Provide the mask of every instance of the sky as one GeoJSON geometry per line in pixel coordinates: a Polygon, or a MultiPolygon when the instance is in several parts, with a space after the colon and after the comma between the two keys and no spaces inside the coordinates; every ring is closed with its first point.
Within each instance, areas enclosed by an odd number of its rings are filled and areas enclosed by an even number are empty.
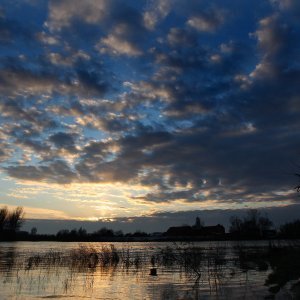
{"type": "Polygon", "coordinates": [[[169,223],[192,223],[197,213],[215,224],[230,213],[255,208],[274,213],[281,222],[290,220],[299,210],[299,196],[294,188],[298,182],[294,173],[299,172],[300,126],[300,6],[299,0],[196,0],[146,0],[142,1],[98,0],[0,0],[0,206],[24,206],[27,219],[53,219],[83,221],[99,221],[108,224],[134,224],[158,230],[169,223]]]}

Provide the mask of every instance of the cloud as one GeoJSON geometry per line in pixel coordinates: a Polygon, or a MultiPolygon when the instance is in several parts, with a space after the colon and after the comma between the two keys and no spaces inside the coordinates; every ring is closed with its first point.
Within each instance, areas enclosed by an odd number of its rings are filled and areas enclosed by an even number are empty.
{"type": "MultiPolygon", "coordinates": [[[[3,95],[11,97],[24,96],[33,97],[40,96],[42,97],[57,94],[64,95],[83,96],[102,96],[110,87],[105,69],[98,63],[93,60],[89,60],[83,52],[78,52],[65,61],[60,54],[51,54],[47,57],[40,57],[37,59],[30,59],[23,61],[19,57],[10,62],[8,57],[6,64],[0,68],[0,90],[3,95]]],[[[111,84],[114,82],[111,79],[111,84]]]]}
{"type": "Polygon", "coordinates": [[[101,23],[106,16],[110,6],[111,1],[103,0],[99,0],[95,1],[91,0],[84,1],[76,0],[62,0],[64,1],[51,0],[49,3],[49,21],[47,22],[51,30],[59,30],[65,27],[71,26],[73,21],[79,20],[86,23],[91,24],[97,24],[101,23]]]}
{"type": "MultiPolygon", "coordinates": [[[[62,31],[63,36],[74,32],[85,42],[88,38],[93,44],[98,38],[98,42],[94,46],[102,53],[106,53],[110,55],[121,55],[138,56],[142,54],[142,50],[140,49],[141,39],[146,31],[146,29],[143,23],[142,16],[134,7],[115,0],[111,1],[104,0],[94,1],[77,1],[74,7],[74,1],[65,0],[63,1],[50,1],[49,8],[50,12],[47,24],[51,32],[57,32],[62,31]]],[[[76,41],[71,41],[71,45],[77,47],[76,41]]]]}
{"type": "Polygon", "coordinates": [[[131,7],[124,5],[122,11],[116,11],[113,17],[113,25],[110,29],[108,35],[104,36],[96,46],[97,49],[102,53],[106,53],[112,55],[119,55],[138,56],[143,53],[142,48],[143,43],[147,32],[142,20],[141,14],[131,7]]]}
{"type": "Polygon", "coordinates": [[[292,161],[298,160],[299,136],[299,24],[289,17],[293,1],[284,1],[280,7],[265,2],[262,9],[247,11],[250,6],[258,7],[258,2],[243,4],[217,1],[213,7],[208,1],[188,1],[183,4],[179,1],[156,1],[147,6],[143,3],[112,1],[49,1],[48,11],[42,6],[34,8],[41,16],[34,19],[27,34],[22,15],[6,10],[0,16],[0,28],[5,46],[0,52],[1,132],[1,166],[11,178],[61,184],[80,183],[121,183],[126,186],[144,185],[144,193],[128,195],[134,205],[216,205],[240,205],[254,203],[261,205],[297,202],[295,194],[287,192],[293,188],[292,177],[286,173],[293,173],[292,161]],[[24,34],[16,34],[19,27],[24,30],[24,34]],[[29,43],[23,44],[26,35],[29,43]]]}
{"type": "MultiPolygon", "coordinates": [[[[39,219],[58,219],[62,220],[70,218],[69,217],[65,212],[57,210],[41,208],[26,206],[22,206],[24,210],[26,219],[25,224],[28,225],[27,223],[27,219],[32,219],[30,220],[39,219]]],[[[17,206],[14,205],[0,204],[1,207],[5,206],[9,208],[10,209],[15,209],[17,206]]],[[[32,225],[32,227],[28,229],[28,231],[33,227],[32,225]]],[[[27,230],[26,226],[25,227],[27,230]]]]}
{"type": "Polygon", "coordinates": [[[225,15],[224,11],[217,9],[209,9],[198,14],[190,17],[187,22],[187,25],[201,32],[209,32],[207,33],[215,32],[218,28],[222,26],[225,21],[225,15]]]}
{"type": "Polygon", "coordinates": [[[10,134],[17,137],[17,132],[22,132],[23,137],[38,134],[41,130],[45,130],[57,127],[57,123],[47,114],[38,110],[37,107],[25,107],[25,104],[17,98],[16,100],[10,99],[2,102],[2,104],[0,100],[0,106],[3,112],[3,117],[9,120],[18,121],[19,123],[23,122],[22,126],[11,123],[7,126],[11,126],[10,134]]]}
{"type": "Polygon", "coordinates": [[[277,15],[273,15],[263,19],[259,21],[260,28],[254,33],[257,38],[259,47],[268,55],[271,55],[281,50],[282,46],[283,48],[288,40],[289,28],[287,24],[282,24],[278,16],[277,15]]]}
{"type": "Polygon", "coordinates": [[[276,6],[281,10],[284,12],[287,12],[291,14],[292,16],[299,17],[300,11],[300,6],[299,1],[295,0],[270,0],[270,2],[276,6]]]}
{"type": "Polygon", "coordinates": [[[178,47],[179,46],[185,46],[187,47],[196,46],[197,42],[197,36],[191,32],[185,29],[179,28],[174,28],[176,27],[172,28],[171,27],[170,31],[167,36],[168,43],[172,46],[178,47]]]}
{"type": "Polygon", "coordinates": [[[76,137],[74,135],[65,133],[63,132],[59,132],[57,133],[52,135],[49,139],[57,148],[60,148],[68,150],[70,152],[76,152],[75,141],[76,137]]]}
{"type": "Polygon", "coordinates": [[[31,165],[9,166],[4,168],[10,176],[16,178],[24,180],[54,182],[54,183],[67,184],[75,180],[77,176],[70,168],[66,162],[59,160],[50,162],[49,164],[40,165],[38,167],[31,165]]]}
{"type": "MultiPolygon", "coordinates": [[[[2,93],[9,94],[11,93],[17,95],[17,93],[22,92],[25,94],[48,93],[52,93],[55,88],[59,87],[59,82],[55,76],[51,74],[45,74],[41,76],[30,71],[31,70],[17,69],[11,69],[7,68],[0,71],[0,81],[2,82],[1,89],[2,93]]],[[[65,87],[61,85],[62,90],[62,93],[65,87]]]]}
{"type": "Polygon", "coordinates": [[[157,1],[152,1],[152,2],[149,9],[144,12],[143,18],[145,26],[150,30],[154,30],[158,23],[167,16],[171,9],[171,1],[169,0],[162,0],[157,3],[157,1]]]}
{"type": "Polygon", "coordinates": [[[106,53],[115,55],[119,55],[123,54],[131,56],[137,56],[142,54],[141,50],[140,50],[133,44],[122,37],[122,33],[123,29],[116,29],[117,33],[111,34],[108,36],[102,39],[100,43],[96,46],[102,53],[106,53]]]}

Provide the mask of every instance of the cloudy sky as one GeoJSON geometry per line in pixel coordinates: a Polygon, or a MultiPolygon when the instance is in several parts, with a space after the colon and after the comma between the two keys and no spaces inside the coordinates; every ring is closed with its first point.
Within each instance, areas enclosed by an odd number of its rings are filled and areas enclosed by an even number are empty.
{"type": "Polygon", "coordinates": [[[191,0],[146,0],[142,1],[118,0],[0,0],[0,123],[0,205],[24,207],[28,218],[42,219],[107,220],[163,217],[184,215],[189,216],[188,212],[266,208],[286,211],[287,206],[297,207],[299,197],[293,188],[298,183],[293,173],[299,171],[300,125],[300,5],[298,0],[221,0],[217,1],[191,0]]]}

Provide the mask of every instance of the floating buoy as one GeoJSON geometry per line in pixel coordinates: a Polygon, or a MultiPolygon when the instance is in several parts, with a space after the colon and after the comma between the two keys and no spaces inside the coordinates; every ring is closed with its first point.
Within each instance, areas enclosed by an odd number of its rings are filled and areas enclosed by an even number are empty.
{"type": "Polygon", "coordinates": [[[153,276],[157,276],[157,268],[151,268],[150,271],[150,275],[153,276]]]}

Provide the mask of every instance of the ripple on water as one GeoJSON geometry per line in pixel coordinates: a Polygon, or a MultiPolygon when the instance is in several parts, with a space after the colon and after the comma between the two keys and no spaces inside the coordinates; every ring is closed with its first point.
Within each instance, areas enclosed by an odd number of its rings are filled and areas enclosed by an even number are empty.
{"type": "MultiPolygon", "coordinates": [[[[166,243],[115,243],[113,248],[109,243],[59,243],[51,242],[39,243],[20,242],[16,243],[0,243],[0,281],[1,299],[132,299],[247,299],[263,299],[270,294],[265,284],[266,278],[273,272],[271,268],[260,270],[256,259],[252,259],[257,253],[257,249],[265,249],[266,244],[258,245],[254,250],[251,243],[246,244],[244,250],[250,256],[246,258],[241,256],[241,252],[236,251],[235,243],[196,243],[187,245],[166,243]],[[157,268],[157,276],[150,276],[150,268],[157,268]]],[[[283,295],[288,298],[286,290],[281,289],[277,296],[279,300],[283,295]]]]}

